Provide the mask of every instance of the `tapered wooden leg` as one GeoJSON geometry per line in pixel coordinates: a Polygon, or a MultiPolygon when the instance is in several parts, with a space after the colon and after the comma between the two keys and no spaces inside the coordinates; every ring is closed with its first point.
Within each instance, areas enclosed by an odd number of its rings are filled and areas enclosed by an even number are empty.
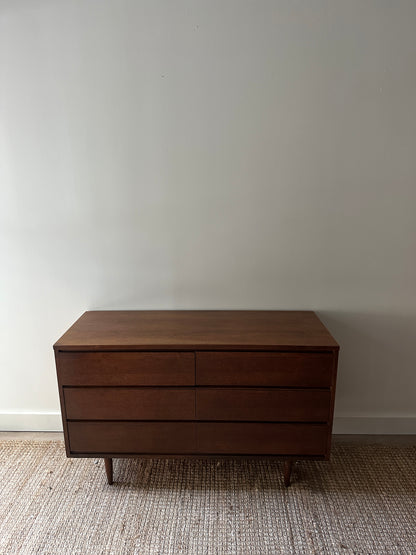
{"type": "Polygon", "coordinates": [[[107,476],[107,480],[109,485],[113,484],[113,462],[112,458],[104,458],[106,474],[107,476]]]}
{"type": "Polygon", "coordinates": [[[294,461],[290,459],[285,461],[284,468],[284,484],[286,487],[290,487],[291,475],[292,469],[294,461]]]}

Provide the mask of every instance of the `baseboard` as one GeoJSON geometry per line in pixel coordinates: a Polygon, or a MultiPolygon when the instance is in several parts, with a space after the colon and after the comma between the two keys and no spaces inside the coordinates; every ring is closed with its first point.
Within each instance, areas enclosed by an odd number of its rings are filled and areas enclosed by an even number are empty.
{"type": "MultiPolygon", "coordinates": [[[[335,417],[333,432],[335,434],[372,434],[376,435],[381,434],[389,435],[416,434],[416,417],[360,417],[335,417]]],[[[62,431],[62,422],[60,412],[0,412],[0,431],[62,431]]]]}
{"type": "Polygon", "coordinates": [[[60,412],[0,412],[0,431],[62,431],[62,421],[60,412]]]}
{"type": "Polygon", "coordinates": [[[360,416],[356,417],[334,417],[333,434],[352,434],[359,435],[364,434],[377,435],[379,434],[390,435],[416,434],[416,417],[366,417],[360,416]]]}

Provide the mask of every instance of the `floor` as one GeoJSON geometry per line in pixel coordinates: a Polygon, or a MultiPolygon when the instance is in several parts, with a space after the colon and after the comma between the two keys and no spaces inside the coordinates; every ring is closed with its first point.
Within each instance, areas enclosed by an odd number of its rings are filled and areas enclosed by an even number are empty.
{"type": "Polygon", "coordinates": [[[314,553],[321,555],[353,555],[362,554],[393,555],[416,554],[416,532],[414,516],[414,504],[416,497],[416,436],[335,436],[330,462],[307,460],[295,465],[291,488],[284,488],[282,476],[282,461],[274,458],[266,459],[115,459],[115,484],[107,485],[103,459],[66,457],[60,433],[23,432],[2,432],[0,436],[0,480],[2,492],[0,496],[0,555],[153,555],[160,552],[166,555],[301,555],[314,553]]]}

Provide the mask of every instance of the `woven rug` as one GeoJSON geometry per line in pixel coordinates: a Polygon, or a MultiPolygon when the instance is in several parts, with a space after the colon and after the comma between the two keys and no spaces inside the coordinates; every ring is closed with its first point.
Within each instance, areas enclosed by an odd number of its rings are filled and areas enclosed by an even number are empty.
{"type": "Polygon", "coordinates": [[[115,459],[114,464],[115,482],[113,486],[106,485],[104,466],[102,459],[66,459],[62,441],[5,440],[0,442],[0,553],[5,555],[20,554],[93,554],[162,554],[332,554],[416,554],[416,446],[399,447],[380,445],[334,444],[331,463],[303,461],[295,465],[292,486],[286,489],[281,478],[282,463],[277,460],[189,460],[115,459]]]}

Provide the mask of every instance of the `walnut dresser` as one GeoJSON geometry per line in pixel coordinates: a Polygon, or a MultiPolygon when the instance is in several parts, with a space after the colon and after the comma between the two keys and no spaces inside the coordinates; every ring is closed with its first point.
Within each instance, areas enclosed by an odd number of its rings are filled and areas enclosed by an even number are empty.
{"type": "Polygon", "coordinates": [[[104,457],[108,483],[113,481],[112,459],[116,457],[233,456],[279,456],[285,458],[284,481],[289,486],[292,464],[297,458],[329,460],[339,345],[312,311],[90,311],[84,313],[54,345],[66,451],[68,457],[104,457]]]}

